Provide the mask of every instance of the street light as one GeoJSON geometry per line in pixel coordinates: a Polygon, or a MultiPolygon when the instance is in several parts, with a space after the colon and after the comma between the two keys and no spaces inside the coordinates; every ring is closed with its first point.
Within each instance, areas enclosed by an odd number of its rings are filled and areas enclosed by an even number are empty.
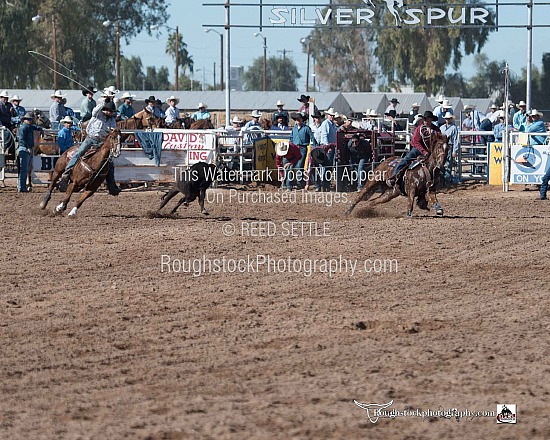
{"type": "Polygon", "coordinates": [[[220,90],[223,91],[224,89],[224,78],[223,74],[224,70],[223,66],[224,64],[223,59],[224,61],[223,54],[224,50],[223,38],[223,34],[211,28],[204,29],[206,33],[210,32],[214,32],[220,36],[220,90]]]}
{"type": "Polygon", "coordinates": [[[257,37],[259,36],[263,38],[264,45],[263,46],[264,53],[263,56],[263,90],[265,93],[266,89],[266,77],[267,51],[266,53],[267,47],[267,41],[266,37],[262,35],[262,33],[257,32],[253,34],[255,35],[253,36],[257,37]]]}
{"type": "MultiPolygon", "coordinates": [[[[116,89],[120,91],[120,21],[117,20],[115,23],[116,27],[116,36],[115,65],[116,85],[116,89]]],[[[105,20],[102,24],[106,27],[110,27],[113,23],[109,20],[105,20]]]]}
{"type": "MultiPolygon", "coordinates": [[[[166,25],[161,25],[170,30],[175,31],[175,91],[179,90],[179,35],[179,26],[176,26],[176,28],[172,28],[166,25]]],[[[149,30],[159,30],[159,25],[151,25],[149,30]]]]}
{"type": "MultiPolygon", "coordinates": [[[[52,34],[53,38],[52,45],[53,54],[52,58],[54,63],[54,67],[53,71],[54,75],[54,90],[58,90],[57,66],[57,55],[56,34],[55,19],[53,14],[51,18],[52,22],[52,34]]],[[[43,17],[37,14],[37,15],[32,17],[31,19],[33,23],[37,23],[43,19],[43,17]]]]}
{"type": "Polygon", "coordinates": [[[300,40],[302,44],[307,43],[307,59],[306,78],[306,94],[309,90],[309,79],[310,59],[310,39],[308,36],[307,38],[303,38],[300,40]]]}

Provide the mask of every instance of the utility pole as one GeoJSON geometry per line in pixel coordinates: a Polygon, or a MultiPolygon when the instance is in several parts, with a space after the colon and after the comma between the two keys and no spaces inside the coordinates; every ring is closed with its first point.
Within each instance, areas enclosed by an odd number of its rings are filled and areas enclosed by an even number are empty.
{"type": "Polygon", "coordinates": [[[286,59],[286,53],[294,52],[292,50],[288,50],[284,49],[282,50],[277,50],[278,53],[282,53],[283,55],[283,60],[286,59]]]}

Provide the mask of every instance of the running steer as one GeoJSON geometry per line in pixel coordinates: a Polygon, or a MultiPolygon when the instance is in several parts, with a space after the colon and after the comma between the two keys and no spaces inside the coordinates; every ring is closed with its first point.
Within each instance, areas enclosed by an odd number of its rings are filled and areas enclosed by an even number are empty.
{"type": "Polygon", "coordinates": [[[210,186],[215,178],[217,170],[216,166],[212,164],[208,164],[204,162],[198,162],[186,170],[179,170],[176,174],[176,179],[174,188],[170,189],[161,199],[161,203],[157,211],[158,212],[177,194],[181,192],[183,196],[172,210],[170,214],[174,214],[178,208],[183,203],[186,207],[198,197],[198,199],[202,214],[208,214],[204,206],[205,195],[206,191],[210,186]]]}

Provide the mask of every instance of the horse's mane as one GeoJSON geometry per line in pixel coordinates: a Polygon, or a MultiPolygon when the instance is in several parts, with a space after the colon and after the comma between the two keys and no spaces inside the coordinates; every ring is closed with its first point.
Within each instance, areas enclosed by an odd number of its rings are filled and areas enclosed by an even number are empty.
{"type": "Polygon", "coordinates": [[[190,129],[213,129],[214,127],[209,117],[208,119],[204,119],[196,121],[191,124],[190,129]]]}

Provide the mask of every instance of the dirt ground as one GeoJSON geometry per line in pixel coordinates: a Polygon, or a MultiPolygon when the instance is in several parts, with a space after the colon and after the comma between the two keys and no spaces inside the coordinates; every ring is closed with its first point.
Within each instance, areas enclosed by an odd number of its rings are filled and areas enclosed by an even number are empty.
{"type": "MultiPolygon", "coordinates": [[[[360,204],[352,218],[344,217],[345,203],[323,200],[312,203],[244,203],[230,199],[230,189],[211,192],[225,199],[206,204],[211,215],[203,217],[194,203],[174,217],[151,217],[160,197],[160,191],[126,190],[117,199],[101,192],[85,203],[75,219],[53,216],[50,211],[61,199],[56,193],[46,213],[38,209],[43,187],[30,194],[16,194],[13,178],[0,193],[0,223],[3,231],[0,296],[0,439],[460,439],[550,439],[549,331],[549,202],[534,202],[535,194],[514,186],[509,194],[483,186],[466,186],[440,195],[446,217],[436,218],[432,212],[416,211],[414,219],[404,219],[404,197],[367,212],[360,204]],[[259,259],[258,255],[275,260],[358,259],[361,273],[283,273],[283,267],[240,273],[168,273],[165,257],[173,263],[187,259],[259,259]],[[382,418],[371,424],[366,412],[353,403],[393,404],[386,409],[496,411],[496,404],[517,404],[517,425],[496,424],[496,417],[412,417],[382,418]],[[397,267],[368,272],[364,260],[397,260],[397,267]],[[291,229],[300,221],[317,222],[317,228],[291,229]],[[241,236],[243,222],[263,229],[249,229],[251,236],[241,236]]],[[[258,189],[237,194],[259,194],[258,189]]]]}

